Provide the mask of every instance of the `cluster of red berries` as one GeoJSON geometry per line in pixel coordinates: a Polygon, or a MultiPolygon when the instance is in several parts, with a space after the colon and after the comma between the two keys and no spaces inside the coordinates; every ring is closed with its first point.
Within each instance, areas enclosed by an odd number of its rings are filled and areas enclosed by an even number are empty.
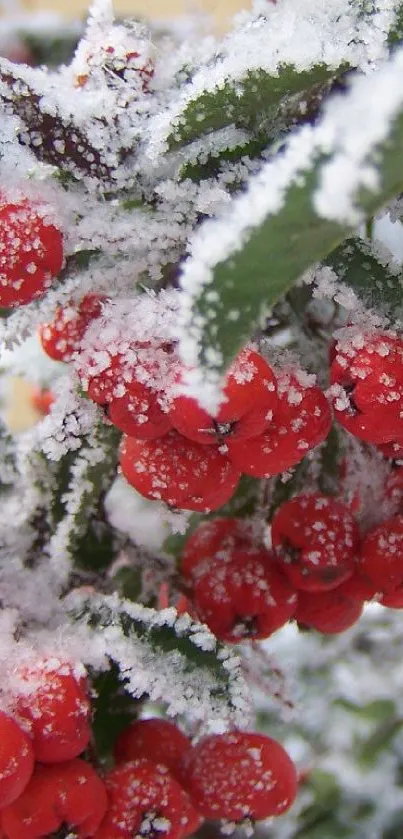
{"type": "Polygon", "coordinates": [[[124,352],[100,350],[91,354],[80,352],[84,336],[91,322],[100,315],[103,299],[88,294],[79,305],[59,309],[53,322],[42,326],[40,332],[43,348],[53,359],[68,361],[75,357],[82,386],[93,401],[103,406],[109,420],[124,432],[120,455],[120,465],[127,480],[145,497],[164,501],[172,506],[203,512],[218,509],[232,497],[242,473],[258,477],[268,477],[279,473],[298,463],[308,451],[326,438],[331,424],[330,410],[324,394],[301,372],[282,371],[277,377],[263,357],[253,349],[247,347],[241,351],[227,373],[223,392],[224,400],[215,416],[210,414],[199,405],[196,399],[181,393],[185,373],[172,344],[158,342],[126,343],[124,352]]]}
{"type": "Polygon", "coordinates": [[[146,498],[162,500],[173,506],[201,512],[218,509],[232,497],[242,473],[256,477],[267,477],[278,474],[299,462],[309,450],[324,440],[329,432],[331,420],[328,404],[322,392],[301,374],[284,372],[276,376],[263,357],[253,349],[243,348],[227,372],[223,390],[224,401],[216,414],[210,414],[199,405],[196,399],[180,393],[184,372],[176,369],[176,381],[169,394],[165,393],[166,413],[171,428],[156,440],[141,440],[133,434],[125,436],[121,444],[120,464],[125,477],[146,498]]]}
{"type": "Polygon", "coordinates": [[[34,668],[23,668],[17,675],[17,687],[22,679],[22,692],[15,697],[14,717],[0,711],[0,839],[41,839],[65,826],[73,830],[79,839],[130,839],[134,836],[161,835],[166,839],[182,839],[193,834],[207,818],[240,821],[246,818],[257,820],[281,814],[290,807],[296,797],[297,777],[295,766],[280,744],[262,734],[241,732],[208,736],[195,745],[173,723],[160,719],[139,720],[133,723],[119,735],[115,744],[115,767],[103,777],[85,760],[79,757],[90,740],[90,704],[85,680],[74,677],[70,665],[56,665],[49,660],[34,668]]]}
{"type": "Polygon", "coordinates": [[[12,308],[27,303],[44,293],[61,270],[63,263],[63,241],[61,233],[46,217],[44,208],[41,214],[41,208],[26,199],[11,201],[4,195],[0,193],[0,307],[12,308]]]}
{"type": "Polygon", "coordinates": [[[403,340],[391,332],[376,331],[371,333],[359,332],[352,326],[344,330],[343,339],[332,347],[330,374],[331,385],[330,392],[332,398],[335,417],[341,425],[354,435],[365,442],[377,445],[386,457],[396,458],[403,454],[403,340]]]}
{"type": "Polygon", "coordinates": [[[181,573],[192,611],[222,640],[233,643],[246,639],[265,639],[292,618],[301,626],[310,627],[327,634],[342,632],[354,624],[362,614],[364,602],[375,599],[387,607],[403,608],[403,477],[393,474],[389,492],[399,501],[401,511],[362,535],[350,509],[338,499],[317,494],[296,496],[278,508],[264,538],[271,541],[270,549],[254,536],[253,523],[235,518],[218,518],[201,523],[187,540],[182,554],[181,573]]]}
{"type": "Polygon", "coordinates": [[[295,799],[297,788],[297,776],[295,766],[281,745],[263,734],[242,732],[207,736],[195,745],[172,723],[158,719],[135,721],[118,737],[115,748],[116,767],[106,776],[105,783],[109,798],[108,812],[95,839],[129,839],[134,835],[163,834],[166,839],[181,839],[192,834],[202,823],[204,819],[222,819],[238,822],[248,819],[259,820],[279,815],[289,808],[295,799]]]}
{"type": "Polygon", "coordinates": [[[92,836],[103,818],[107,807],[107,798],[104,784],[92,767],[79,757],[87,746],[91,736],[91,705],[85,676],[75,672],[71,664],[50,658],[17,667],[13,672],[13,694],[9,713],[0,711],[0,836],[4,839],[38,839],[58,829],[65,823],[74,825],[80,837],[92,836]]]}

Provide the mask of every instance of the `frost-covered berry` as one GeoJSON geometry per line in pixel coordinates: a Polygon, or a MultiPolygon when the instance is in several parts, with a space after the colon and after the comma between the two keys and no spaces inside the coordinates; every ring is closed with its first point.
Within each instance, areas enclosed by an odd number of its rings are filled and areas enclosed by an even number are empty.
{"type": "Polygon", "coordinates": [[[203,820],[186,792],[163,765],[153,763],[145,758],[140,758],[121,765],[112,770],[105,779],[109,802],[108,810],[99,830],[95,833],[95,839],[131,839],[138,836],[151,836],[155,839],[182,839],[193,834],[200,826],[203,820]]]}
{"type": "Polygon", "coordinates": [[[171,351],[171,346],[166,344],[153,346],[149,343],[135,344],[128,343],[125,352],[110,353],[104,349],[96,350],[92,348],[81,353],[77,361],[77,370],[83,387],[93,401],[106,407],[107,414],[112,423],[125,433],[139,439],[157,439],[173,427],[167,412],[167,400],[165,391],[177,362],[171,351]]]}
{"type": "Polygon", "coordinates": [[[118,764],[125,763],[138,758],[146,758],[151,762],[161,764],[167,767],[172,775],[181,783],[181,772],[182,760],[191,747],[191,741],[174,723],[164,719],[156,718],[136,720],[123,730],[117,739],[114,751],[115,759],[118,764]]]}
{"type": "MultiPolygon", "coordinates": [[[[235,529],[231,518],[227,531],[225,527],[225,519],[220,519],[216,527],[216,538],[209,538],[210,544],[214,541],[214,550],[208,549],[197,536],[197,531],[190,536],[191,547],[185,545],[185,572],[192,580],[192,602],[200,619],[205,622],[218,638],[225,641],[235,643],[245,638],[260,639],[267,637],[286,623],[294,615],[297,599],[295,589],[283,574],[276,568],[274,558],[266,549],[254,543],[250,533],[240,525],[235,529]],[[197,546],[198,541],[201,548],[197,557],[197,546]],[[220,530],[222,535],[221,541],[217,535],[220,530]]],[[[202,523],[200,528],[205,536],[207,528],[202,523]]]]}
{"type": "Polygon", "coordinates": [[[202,444],[212,444],[234,439],[247,439],[258,436],[270,425],[277,402],[277,392],[275,375],[263,357],[255,351],[245,348],[239,354],[228,371],[223,390],[224,400],[215,416],[211,415],[201,407],[195,399],[184,395],[175,395],[169,410],[169,416],[174,427],[182,434],[190,439],[202,444]]]}
{"type": "Polygon", "coordinates": [[[403,514],[398,514],[383,522],[366,534],[361,546],[359,561],[359,567],[360,573],[376,586],[379,592],[391,593],[403,584],[403,514]]]}
{"type": "Polygon", "coordinates": [[[4,195],[0,195],[0,306],[12,308],[29,302],[40,295],[50,286],[52,281],[59,273],[63,264],[63,242],[61,232],[42,215],[37,207],[25,199],[17,203],[9,203],[4,195]]]}
{"type": "Polygon", "coordinates": [[[91,765],[78,758],[64,763],[48,766],[37,764],[29,783],[20,797],[11,805],[2,810],[0,816],[1,827],[7,839],[38,839],[52,834],[63,826],[68,826],[79,839],[94,836],[104,816],[107,805],[107,797],[104,784],[91,765]]]}
{"type": "Polygon", "coordinates": [[[237,822],[247,818],[258,820],[280,815],[291,806],[296,796],[297,788],[297,774],[295,766],[288,754],[278,742],[262,734],[243,732],[235,732],[225,734],[208,736],[199,742],[193,749],[186,762],[187,788],[196,806],[207,819],[224,819],[237,822]]]}
{"type": "Polygon", "coordinates": [[[236,544],[240,546],[241,542],[248,542],[250,530],[247,524],[241,519],[226,517],[218,517],[213,519],[203,521],[186,540],[183,549],[181,559],[181,572],[183,577],[191,583],[197,581],[201,574],[207,573],[214,562],[216,554],[223,551],[233,550],[236,544]]]}
{"type": "Polygon", "coordinates": [[[349,510],[342,502],[330,497],[315,494],[297,496],[283,504],[276,512],[272,521],[271,534],[273,548],[281,568],[296,588],[307,591],[322,591],[335,588],[354,573],[359,543],[359,530],[349,510]]]}
{"type": "Polygon", "coordinates": [[[57,361],[70,361],[75,353],[79,350],[81,342],[90,322],[100,316],[102,309],[102,302],[106,299],[95,294],[86,294],[77,307],[76,303],[70,303],[57,309],[53,322],[42,324],[39,328],[39,335],[42,346],[46,354],[51,358],[57,361]]]}
{"type": "Polygon", "coordinates": [[[103,405],[109,404],[114,397],[115,393],[120,393],[121,387],[123,394],[125,386],[123,380],[122,369],[124,360],[120,353],[112,355],[104,351],[100,352],[92,356],[85,353],[80,353],[77,362],[77,370],[81,384],[91,400],[98,404],[103,405]]]}
{"type": "Polygon", "coordinates": [[[240,477],[240,473],[225,454],[216,446],[204,446],[187,439],[172,429],[168,434],[157,440],[139,440],[132,437],[124,436],[120,452],[120,465],[127,480],[138,492],[147,498],[161,501],[178,508],[202,512],[218,509],[232,497],[240,477]]]}
{"type": "Polygon", "coordinates": [[[28,729],[32,738],[35,759],[44,763],[54,763],[71,759],[81,754],[89,742],[91,731],[90,724],[91,706],[85,679],[82,674],[76,675],[71,664],[53,659],[49,659],[29,664],[25,664],[13,671],[13,688],[15,696],[16,717],[27,723],[28,729]]]}
{"type": "Polygon", "coordinates": [[[30,739],[14,719],[0,710],[0,809],[13,803],[21,794],[28,783],[32,774],[34,766],[34,757],[32,745],[30,739]]]}
{"type": "Polygon", "coordinates": [[[108,407],[107,414],[112,423],[125,433],[138,439],[150,440],[159,438],[166,434],[172,427],[169,417],[162,409],[159,403],[157,394],[142,382],[135,381],[126,385],[124,395],[120,398],[112,398],[108,407]]]}
{"type": "Polygon", "coordinates": [[[313,448],[327,438],[331,425],[331,414],[326,398],[320,389],[309,384],[304,382],[301,376],[291,375],[283,373],[277,377],[278,395],[278,403],[271,423],[264,433],[250,439],[230,439],[227,443],[229,457],[239,470],[254,477],[269,477],[280,473],[297,464],[313,448]]]}
{"type": "Polygon", "coordinates": [[[403,341],[391,333],[381,332],[357,334],[355,329],[351,328],[351,339],[344,337],[342,345],[337,344],[330,370],[331,390],[335,417],[347,430],[364,441],[377,444],[388,444],[403,440],[403,341]]]}
{"type": "Polygon", "coordinates": [[[311,592],[301,591],[298,595],[298,603],[295,618],[300,625],[313,628],[324,634],[335,634],[340,633],[348,629],[357,622],[363,612],[363,602],[349,596],[348,587],[348,580],[337,588],[330,591],[311,592]]]}

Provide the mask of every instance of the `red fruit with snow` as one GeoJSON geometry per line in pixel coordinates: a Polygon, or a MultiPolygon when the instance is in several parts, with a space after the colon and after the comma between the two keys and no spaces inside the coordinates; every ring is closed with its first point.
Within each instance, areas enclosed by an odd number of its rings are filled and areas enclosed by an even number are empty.
{"type": "Polygon", "coordinates": [[[38,839],[52,834],[63,826],[68,826],[77,839],[83,839],[94,836],[105,814],[107,803],[107,797],[104,784],[91,765],[78,758],[64,763],[50,766],[37,764],[31,779],[21,796],[10,806],[3,809],[0,816],[1,826],[7,839],[38,839]]]}
{"type": "Polygon", "coordinates": [[[203,521],[186,540],[181,557],[181,572],[183,577],[190,582],[194,582],[209,571],[217,556],[225,555],[228,550],[233,550],[236,544],[239,548],[242,543],[247,543],[250,532],[248,524],[241,519],[227,517],[203,521]]]}
{"type": "Polygon", "coordinates": [[[376,586],[378,591],[389,594],[396,590],[403,582],[403,514],[398,514],[383,522],[366,534],[362,543],[359,560],[359,567],[360,573],[376,586]]]}
{"type": "Polygon", "coordinates": [[[195,746],[186,763],[187,788],[197,808],[206,818],[215,820],[224,819],[237,822],[247,818],[258,820],[280,815],[290,808],[296,796],[297,788],[297,774],[295,766],[288,754],[278,742],[262,734],[243,732],[234,732],[225,734],[207,736],[195,746]]]}
{"type": "Polygon", "coordinates": [[[42,216],[39,207],[26,199],[16,202],[9,202],[4,195],[0,195],[0,307],[12,308],[29,302],[43,293],[51,284],[53,280],[59,273],[63,264],[63,241],[61,232],[47,220],[45,208],[42,216]]]}
{"type": "Polygon", "coordinates": [[[9,806],[19,797],[28,783],[32,774],[34,766],[34,754],[30,738],[14,719],[0,710],[0,809],[9,806]]]}
{"type": "Polygon", "coordinates": [[[156,718],[136,720],[121,732],[117,739],[114,751],[115,759],[118,764],[125,763],[138,758],[146,758],[152,762],[166,766],[172,775],[181,783],[182,779],[182,760],[191,747],[191,741],[174,723],[164,719],[156,718]]]}
{"type": "Polygon", "coordinates": [[[111,771],[105,780],[109,801],[108,810],[99,830],[95,834],[95,839],[131,839],[135,836],[157,836],[161,835],[161,839],[181,839],[194,833],[200,826],[203,820],[192,803],[187,793],[172,776],[166,767],[143,758],[135,760],[117,767],[111,771]]]}
{"type": "Polygon", "coordinates": [[[363,602],[349,595],[348,586],[349,580],[337,588],[330,591],[313,592],[301,591],[298,595],[298,603],[295,616],[296,620],[301,626],[313,628],[324,634],[335,634],[340,633],[348,629],[358,621],[363,611],[363,602]]]}
{"type": "Polygon", "coordinates": [[[200,619],[207,624],[212,631],[220,640],[235,643],[245,638],[260,639],[267,637],[286,623],[295,612],[297,598],[295,590],[284,575],[277,570],[273,556],[264,548],[255,544],[250,533],[239,522],[237,527],[232,518],[226,527],[224,518],[210,528],[210,545],[207,549],[202,537],[206,535],[206,525],[201,525],[202,536],[198,539],[197,530],[190,538],[190,546],[185,545],[185,572],[193,580],[192,602],[200,619]],[[197,542],[202,547],[197,558],[197,542]],[[210,549],[214,542],[214,551],[210,549]],[[222,538],[217,537],[220,531],[222,538]]]}
{"type": "Polygon", "coordinates": [[[335,416],[339,423],[360,439],[370,443],[381,444],[392,444],[403,439],[403,341],[391,333],[377,332],[370,334],[357,332],[355,328],[351,329],[336,346],[335,355],[330,368],[331,392],[335,416]]]}
{"type": "Polygon", "coordinates": [[[162,501],[174,507],[201,512],[206,512],[219,508],[231,498],[239,481],[240,473],[225,454],[216,446],[204,446],[187,439],[172,429],[168,434],[157,440],[142,441],[132,437],[124,436],[120,452],[120,465],[127,480],[138,492],[147,498],[162,501]]]}
{"type": "Polygon", "coordinates": [[[91,321],[99,317],[102,310],[102,304],[105,298],[95,294],[86,294],[78,305],[73,302],[58,308],[52,322],[43,324],[39,328],[39,335],[42,346],[46,354],[54,360],[68,362],[79,349],[82,340],[91,321]]]}
{"type": "Polygon", "coordinates": [[[281,372],[277,379],[278,393],[278,403],[271,423],[264,433],[251,439],[231,439],[227,441],[228,454],[235,466],[241,471],[254,477],[269,477],[280,473],[299,463],[310,450],[326,439],[331,427],[331,414],[326,398],[320,389],[310,384],[311,377],[281,372]]]}
{"type": "Polygon", "coordinates": [[[110,420],[125,433],[139,439],[156,439],[166,433],[172,426],[167,411],[167,398],[164,394],[177,363],[171,352],[171,346],[166,344],[154,346],[147,342],[135,344],[126,343],[126,349],[112,354],[104,349],[97,350],[91,349],[81,353],[77,363],[80,380],[89,397],[97,403],[107,406],[107,413],[110,420]]]}
{"type": "Polygon", "coordinates": [[[88,354],[80,354],[77,360],[77,369],[81,384],[91,400],[100,405],[106,405],[110,403],[116,392],[121,396],[125,391],[122,373],[123,357],[119,354],[112,355],[105,351],[101,351],[88,357],[88,354]]]}
{"type": "Polygon", "coordinates": [[[145,384],[135,381],[125,385],[125,394],[120,398],[114,398],[110,401],[107,413],[112,423],[128,435],[138,439],[151,440],[164,436],[172,426],[167,413],[163,411],[158,401],[158,395],[145,384]]]}
{"type": "Polygon", "coordinates": [[[91,706],[85,678],[80,672],[77,676],[72,665],[50,658],[19,667],[13,673],[13,688],[15,696],[16,717],[27,723],[32,740],[36,760],[45,763],[55,763],[72,759],[82,753],[88,744],[91,733],[90,721],[91,715],[91,706]]]}
{"type": "Polygon", "coordinates": [[[229,369],[225,381],[223,392],[224,399],[217,413],[213,416],[203,409],[194,398],[183,395],[174,396],[169,412],[172,424],[181,434],[198,443],[211,445],[220,442],[238,439],[244,440],[261,435],[270,424],[277,404],[276,379],[274,373],[261,355],[245,347],[239,354],[229,369]]]}
{"type": "Polygon", "coordinates": [[[356,566],[356,559],[359,546],[359,530],[349,510],[342,502],[330,497],[315,494],[297,496],[284,504],[277,510],[272,521],[271,534],[273,548],[278,561],[283,571],[297,589],[314,592],[333,589],[353,574],[356,566]]]}

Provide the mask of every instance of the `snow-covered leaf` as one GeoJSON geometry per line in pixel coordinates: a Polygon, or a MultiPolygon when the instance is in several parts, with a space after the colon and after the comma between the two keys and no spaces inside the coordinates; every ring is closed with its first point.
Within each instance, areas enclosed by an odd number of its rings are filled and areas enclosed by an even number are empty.
{"type": "Polygon", "coordinates": [[[244,725],[248,715],[249,693],[241,671],[240,661],[235,651],[217,641],[208,628],[195,622],[186,614],[179,616],[173,607],[158,611],[111,596],[78,592],[69,595],[67,604],[74,620],[89,627],[89,648],[93,644],[102,649],[105,655],[118,666],[126,691],[136,698],[140,698],[146,693],[152,701],[166,702],[170,714],[188,713],[192,717],[213,725],[220,722],[244,725]]]}

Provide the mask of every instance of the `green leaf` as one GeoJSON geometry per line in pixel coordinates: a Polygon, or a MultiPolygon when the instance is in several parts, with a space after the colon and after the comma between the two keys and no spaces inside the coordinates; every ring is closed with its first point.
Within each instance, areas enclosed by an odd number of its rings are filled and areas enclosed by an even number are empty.
{"type": "MultiPolygon", "coordinates": [[[[224,212],[222,223],[226,231],[226,250],[231,254],[219,262],[219,253],[209,257],[208,237],[202,228],[196,235],[193,254],[202,240],[207,259],[203,272],[196,257],[190,256],[184,267],[182,286],[185,291],[182,324],[186,346],[191,341],[198,353],[200,364],[216,378],[223,373],[240,348],[250,337],[268,307],[273,305],[303,272],[333,251],[349,234],[349,226],[319,215],[315,208],[314,197],[325,169],[334,156],[346,154],[343,139],[351,108],[355,109],[355,88],[345,95],[333,114],[329,106],[327,117],[331,122],[334,137],[332,149],[328,144],[326,154],[321,151],[323,129],[321,124],[304,134],[300,142],[311,143],[311,160],[303,165],[295,159],[297,137],[293,138],[288,160],[286,151],[278,160],[268,164],[250,183],[256,192],[233,199],[233,207],[224,212]],[[261,222],[252,223],[249,215],[254,199],[263,203],[266,188],[270,192],[270,182],[282,177],[289,165],[288,183],[278,195],[279,207],[267,212],[261,222]],[[228,239],[228,229],[233,229],[231,244],[228,239]]],[[[345,200],[345,188],[349,198],[365,215],[372,215],[389,199],[403,189],[401,160],[403,149],[403,104],[398,103],[387,139],[373,146],[356,166],[375,166],[379,172],[378,187],[372,191],[356,186],[342,184],[340,199],[345,200]]],[[[366,94],[373,107],[376,85],[374,72],[369,79],[359,79],[361,99],[366,94]]],[[[208,221],[210,233],[219,243],[221,234],[220,223],[208,221]]],[[[393,60],[393,74],[401,56],[401,52],[393,60]]],[[[378,74],[386,73],[389,68],[384,64],[378,74]]]]}
{"type": "Polygon", "coordinates": [[[381,753],[389,748],[397,733],[403,728],[403,719],[395,716],[393,716],[379,724],[372,735],[366,740],[360,743],[357,749],[357,756],[360,763],[363,767],[370,768],[375,765],[381,753]]]}
{"type": "MultiPolygon", "coordinates": [[[[208,133],[233,125],[265,136],[265,145],[297,121],[295,114],[299,114],[300,121],[307,108],[299,105],[303,96],[311,101],[318,98],[322,90],[327,90],[327,85],[337,74],[334,70],[323,64],[304,71],[298,71],[295,67],[288,65],[278,67],[278,75],[271,75],[262,69],[249,71],[242,80],[227,80],[222,86],[211,91],[205,91],[199,97],[188,102],[168,138],[168,144],[171,149],[196,139],[208,133]]],[[[341,74],[347,68],[343,67],[337,72],[341,74]]]]}
{"type": "Polygon", "coordinates": [[[140,702],[125,692],[118,668],[115,664],[111,664],[111,669],[98,673],[92,673],[90,668],[91,681],[96,695],[92,700],[93,715],[92,720],[92,731],[96,752],[99,759],[104,762],[109,762],[115,741],[120,732],[126,728],[137,715],[139,708],[140,702]]]}
{"type": "Polygon", "coordinates": [[[364,705],[358,705],[345,699],[337,699],[334,704],[344,708],[360,717],[367,719],[376,723],[380,723],[395,717],[396,710],[394,701],[389,699],[380,699],[374,700],[364,705]]]}
{"type": "Polygon", "coordinates": [[[391,29],[388,35],[388,43],[390,47],[394,48],[402,44],[403,38],[403,2],[398,7],[395,12],[395,19],[391,29]]]}
{"type": "Polygon", "coordinates": [[[113,479],[116,471],[120,433],[115,427],[106,425],[101,418],[88,436],[83,436],[78,451],[68,451],[60,461],[55,463],[48,463],[48,471],[53,471],[52,482],[52,490],[49,507],[49,518],[52,530],[48,548],[50,554],[59,555],[62,562],[61,543],[66,559],[89,571],[99,571],[106,567],[113,560],[115,553],[114,534],[104,517],[103,508],[103,498],[113,479]]]}
{"type": "Polygon", "coordinates": [[[374,252],[370,242],[357,237],[353,237],[348,239],[325,259],[325,264],[334,270],[340,280],[351,288],[363,302],[367,306],[393,316],[395,319],[401,317],[403,313],[403,276],[400,270],[394,274],[386,265],[382,264],[374,252]]]}

